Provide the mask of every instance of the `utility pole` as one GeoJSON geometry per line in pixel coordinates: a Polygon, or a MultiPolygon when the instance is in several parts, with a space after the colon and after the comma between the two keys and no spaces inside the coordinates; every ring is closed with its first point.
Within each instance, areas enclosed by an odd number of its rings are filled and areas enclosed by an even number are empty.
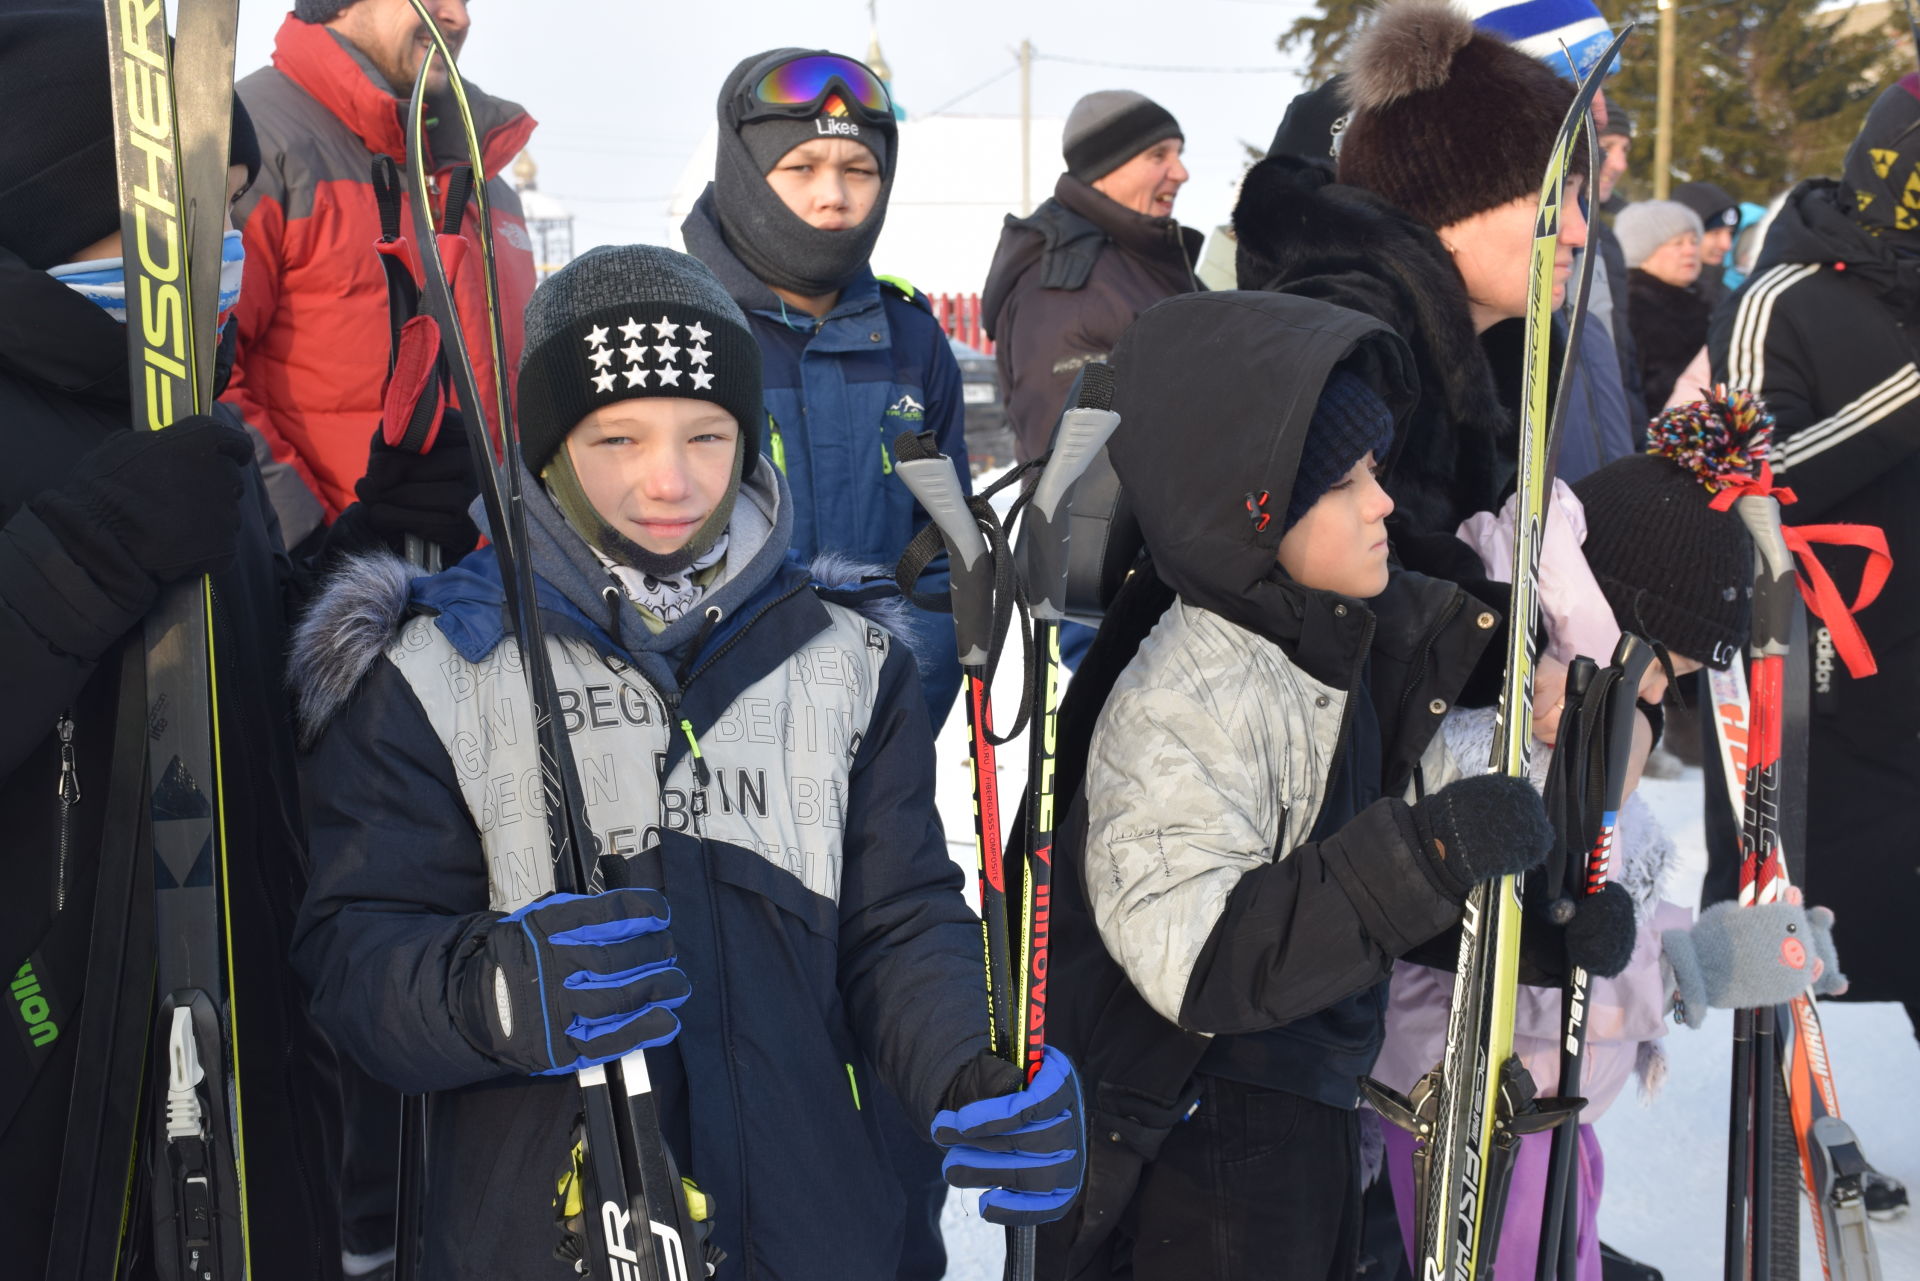
{"type": "Polygon", "coordinates": [[[1670,191],[1673,147],[1675,55],[1677,18],[1677,8],[1674,0],[1658,0],[1658,47],[1656,129],[1654,168],[1654,199],[1667,200],[1670,191]]]}
{"type": "Polygon", "coordinates": [[[1019,48],[1021,135],[1021,168],[1020,181],[1022,218],[1030,215],[1033,208],[1031,197],[1031,77],[1033,48],[1029,39],[1023,39],[1019,48]]]}

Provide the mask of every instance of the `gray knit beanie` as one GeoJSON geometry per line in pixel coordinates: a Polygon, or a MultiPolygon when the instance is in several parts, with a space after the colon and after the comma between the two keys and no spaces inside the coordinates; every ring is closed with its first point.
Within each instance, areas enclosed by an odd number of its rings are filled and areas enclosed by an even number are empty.
{"type": "Polygon", "coordinates": [[[1086,94],[1070,110],[1063,136],[1063,153],[1069,175],[1090,184],[1153,145],[1168,138],[1185,138],[1175,118],[1156,102],[1134,91],[1108,90],[1086,94]]]}
{"type": "Polygon", "coordinates": [[[656,245],[597,246],[571,262],[536,288],[525,314],[525,348],[516,383],[522,455],[529,469],[538,476],[582,417],[604,405],[639,397],[676,397],[713,402],[728,410],[740,425],[744,475],[750,476],[758,458],[763,410],[760,352],[743,313],[708,267],[695,258],[656,245]]]}
{"type": "Polygon", "coordinates": [[[1671,200],[1638,202],[1627,206],[1615,218],[1614,229],[1629,267],[1637,267],[1654,254],[1660,247],[1676,237],[1689,232],[1699,237],[1704,230],[1699,215],[1684,204],[1671,200]]]}
{"type": "Polygon", "coordinates": [[[311,24],[323,24],[330,21],[355,2],[355,0],[294,0],[294,16],[304,22],[311,24]]]}

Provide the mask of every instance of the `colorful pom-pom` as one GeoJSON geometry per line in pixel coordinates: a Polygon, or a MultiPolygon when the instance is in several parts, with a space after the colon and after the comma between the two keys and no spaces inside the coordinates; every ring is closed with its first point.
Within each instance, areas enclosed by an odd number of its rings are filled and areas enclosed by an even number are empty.
{"type": "Polygon", "coordinates": [[[1774,418],[1759,399],[1746,390],[1733,390],[1719,383],[1701,400],[1681,405],[1662,413],[1649,427],[1647,453],[1669,459],[1692,473],[1710,494],[1726,486],[1760,478],[1770,453],[1774,418]]]}

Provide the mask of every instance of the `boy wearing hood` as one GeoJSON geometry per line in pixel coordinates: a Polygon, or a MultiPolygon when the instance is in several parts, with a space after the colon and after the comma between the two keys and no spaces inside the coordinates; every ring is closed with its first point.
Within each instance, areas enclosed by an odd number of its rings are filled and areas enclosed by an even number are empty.
{"type": "MultiPolygon", "coordinates": [[[[1879,670],[1870,681],[1854,680],[1836,655],[1831,634],[1815,623],[1806,875],[1808,899],[1829,905],[1846,930],[1852,999],[1901,1001],[1920,1029],[1920,969],[1911,961],[1910,926],[1920,906],[1920,864],[1911,835],[1911,799],[1920,789],[1920,740],[1915,733],[1915,709],[1920,707],[1920,524],[1913,498],[1920,490],[1920,372],[1912,339],[1920,304],[1920,76],[1910,73],[1880,95],[1846,157],[1841,180],[1808,179],[1792,191],[1771,226],[1752,276],[1714,318],[1709,344],[1713,378],[1761,396],[1776,417],[1775,471],[1799,500],[1782,511],[1788,525],[1859,523],[1884,529],[1894,565],[1879,599],[1858,618],[1879,670]]],[[[1843,583],[1858,578],[1859,553],[1837,549],[1821,556],[1843,583]]]]}
{"type": "Polygon", "coordinates": [[[1526,784],[1500,775],[1464,778],[1435,733],[1499,634],[1499,616],[1454,584],[1399,571],[1388,563],[1386,521],[1394,506],[1376,473],[1415,386],[1408,347],[1379,321],[1314,299],[1246,292],[1179,296],[1145,311],[1115,351],[1117,429],[1109,453],[1137,515],[1149,562],[1122,591],[1073,689],[1112,682],[1085,748],[1085,774],[1057,849],[1083,866],[1054,880],[1051,1035],[1083,1066],[1098,1147],[1090,1156],[1087,1193],[1075,1214],[1043,1233],[1043,1248],[1069,1276],[1103,1276],[1129,1258],[1135,1278],[1265,1276],[1283,1258],[1290,1278],[1351,1278],[1357,1263],[1361,1196],[1357,1085],[1380,1049],[1387,980],[1395,958],[1449,930],[1474,884],[1537,864],[1550,842],[1542,804],[1526,784]],[[1136,652],[1115,653],[1130,618],[1158,614],[1136,652]]]}
{"type": "MultiPolygon", "coordinates": [[[[891,443],[902,430],[932,430],[968,489],[961,378],[949,344],[923,296],[900,282],[877,280],[868,261],[883,226],[895,173],[899,139],[890,95],[872,70],[851,57],[787,47],[744,59],[721,86],[715,177],[680,228],[688,252],[708,265],[746,315],[764,360],[764,448],[794,493],[792,548],[805,558],[830,549],[890,568],[928,518],[893,471],[891,443]]],[[[914,623],[923,689],[936,731],[955,699],[961,675],[949,620],[919,615],[914,623]]],[[[925,589],[944,592],[944,574],[930,577],[925,589]]]]}
{"type": "MultiPolygon", "coordinates": [[[[549,1207],[579,1109],[572,1071],[651,1045],[654,1086],[679,1169],[709,1197],[722,1277],[795,1276],[828,1260],[845,1276],[890,1276],[900,1253],[902,1195],[880,1152],[870,1091],[883,1080],[949,1155],[952,1183],[989,1187],[982,1213],[999,1222],[1032,1222],[1057,1214],[1079,1185],[1078,1087],[1064,1057],[1052,1057],[1032,1086],[987,1051],[978,933],[932,809],[932,744],[910,654],[887,629],[845,605],[860,592],[822,584],[787,556],[794,515],[786,479],[761,456],[760,355],[747,320],[706,267],[673,251],[637,245],[592,250],[540,286],[527,314],[528,347],[517,378],[531,556],[562,718],[585,783],[587,817],[614,889],[592,896],[553,895],[532,722],[491,548],[428,580],[395,561],[357,561],[302,628],[303,727],[319,740],[311,761],[314,880],[300,917],[294,963],[312,982],[316,1015],[346,1053],[397,1089],[432,1093],[425,1254],[432,1274],[479,1278],[565,1277],[549,1207]],[[610,942],[587,958],[565,936],[588,925],[610,942]]],[[[857,565],[814,563],[831,584],[859,578],[857,565]]]]}

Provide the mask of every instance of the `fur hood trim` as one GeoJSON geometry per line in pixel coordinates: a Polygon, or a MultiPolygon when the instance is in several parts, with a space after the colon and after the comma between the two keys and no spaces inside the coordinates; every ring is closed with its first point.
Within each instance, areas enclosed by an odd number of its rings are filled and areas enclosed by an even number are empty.
{"type": "MultiPolygon", "coordinates": [[[[292,639],[287,678],[294,694],[298,743],[303,751],[311,748],[412,614],[412,588],[421,575],[416,567],[387,551],[348,558],[334,570],[296,628],[292,639]]],[[[807,566],[811,587],[823,599],[848,608],[896,636],[917,659],[924,647],[916,612],[899,591],[889,570],[832,552],[822,552],[807,566]]]]}
{"type": "Polygon", "coordinates": [[[409,614],[408,601],[413,580],[420,576],[417,568],[398,556],[385,552],[347,558],[327,579],[321,591],[296,627],[292,638],[287,677],[294,693],[298,744],[303,751],[311,748],[332,718],[344,707],[368,669],[391,641],[409,614]]]}

